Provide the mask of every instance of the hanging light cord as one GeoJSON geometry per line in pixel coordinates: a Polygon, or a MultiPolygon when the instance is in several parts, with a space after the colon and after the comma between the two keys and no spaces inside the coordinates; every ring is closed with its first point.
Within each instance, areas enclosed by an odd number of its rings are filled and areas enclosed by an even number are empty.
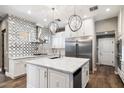
{"type": "Polygon", "coordinates": [[[54,19],[54,12],[55,8],[52,8],[53,14],[53,21],[54,19]]]}
{"type": "Polygon", "coordinates": [[[74,15],[76,15],[76,7],[74,5],[74,15]]]}

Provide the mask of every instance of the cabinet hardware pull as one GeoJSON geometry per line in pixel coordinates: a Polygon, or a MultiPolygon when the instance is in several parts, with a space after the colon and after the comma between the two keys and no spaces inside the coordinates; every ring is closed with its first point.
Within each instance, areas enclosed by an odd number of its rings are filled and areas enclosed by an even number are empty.
{"type": "Polygon", "coordinates": [[[47,72],[45,71],[44,73],[44,77],[47,77],[47,72]]]}

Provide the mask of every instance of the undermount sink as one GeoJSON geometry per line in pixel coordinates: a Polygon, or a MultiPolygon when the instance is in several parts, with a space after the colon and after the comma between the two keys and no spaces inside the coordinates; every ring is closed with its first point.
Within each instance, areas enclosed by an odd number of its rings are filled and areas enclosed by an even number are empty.
{"type": "Polygon", "coordinates": [[[56,59],[61,57],[52,57],[49,59],[56,59]]]}

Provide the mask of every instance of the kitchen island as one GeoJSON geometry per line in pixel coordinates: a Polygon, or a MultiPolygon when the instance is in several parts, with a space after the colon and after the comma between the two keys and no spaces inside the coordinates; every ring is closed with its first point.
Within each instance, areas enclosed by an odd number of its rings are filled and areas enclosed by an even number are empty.
{"type": "Polygon", "coordinates": [[[63,58],[50,59],[52,58],[41,58],[33,60],[27,61],[26,60],[27,68],[27,87],[30,88],[78,88],[85,87],[89,79],[89,59],[79,58],[65,57],[61,57],[63,58]]]}

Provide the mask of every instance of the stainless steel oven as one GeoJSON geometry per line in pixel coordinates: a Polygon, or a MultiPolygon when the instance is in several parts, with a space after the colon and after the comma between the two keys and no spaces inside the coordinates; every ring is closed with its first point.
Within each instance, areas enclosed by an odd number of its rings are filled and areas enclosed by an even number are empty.
{"type": "Polygon", "coordinates": [[[118,39],[117,46],[117,59],[118,67],[121,69],[122,55],[122,39],[120,39],[119,41],[118,39]]]}

